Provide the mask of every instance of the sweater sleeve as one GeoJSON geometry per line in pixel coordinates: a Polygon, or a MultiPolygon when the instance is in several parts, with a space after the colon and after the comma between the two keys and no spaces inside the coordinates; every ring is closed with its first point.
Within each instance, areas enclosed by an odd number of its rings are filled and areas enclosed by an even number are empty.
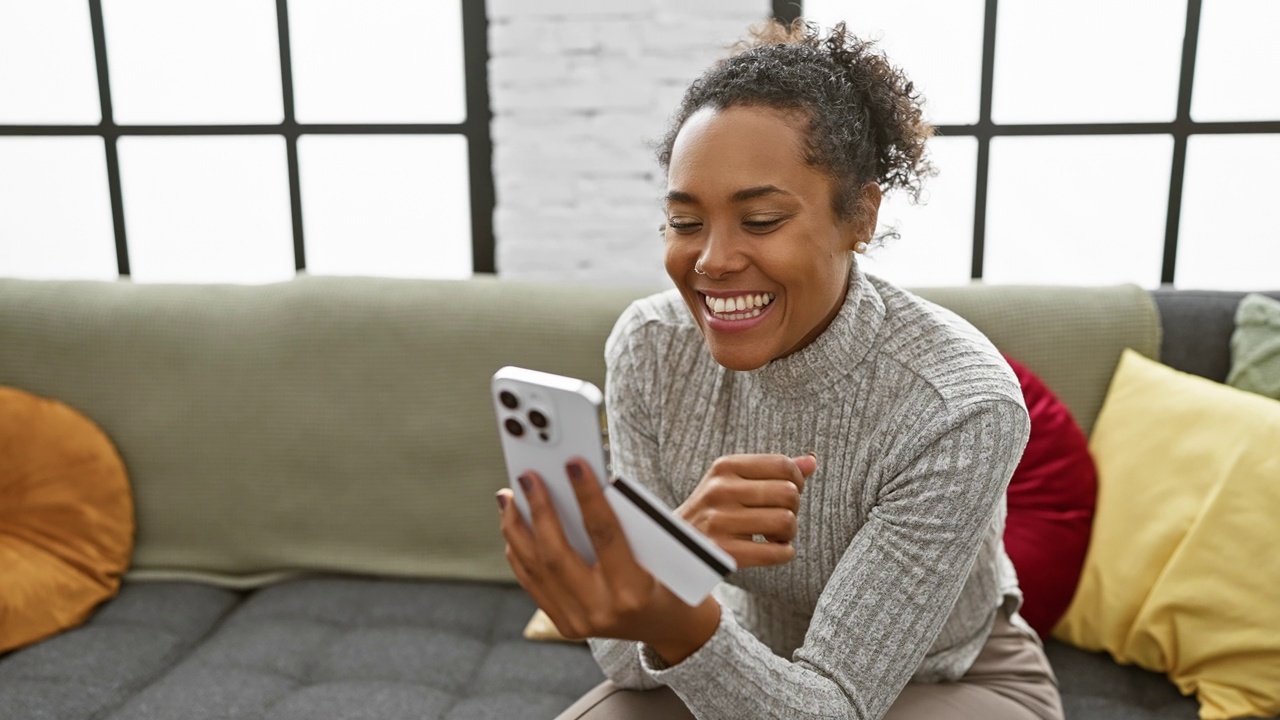
{"type": "Polygon", "coordinates": [[[642,646],[639,653],[640,674],[672,688],[700,720],[740,718],[851,718],[877,720],[883,716],[920,663],[953,608],[1025,444],[1029,426],[1025,409],[1014,401],[987,399],[942,414],[907,446],[886,458],[878,498],[866,523],[855,534],[820,597],[803,644],[790,660],[775,655],[726,611],[714,636],[701,648],[676,666],[664,667],[659,658],[642,646]]]}

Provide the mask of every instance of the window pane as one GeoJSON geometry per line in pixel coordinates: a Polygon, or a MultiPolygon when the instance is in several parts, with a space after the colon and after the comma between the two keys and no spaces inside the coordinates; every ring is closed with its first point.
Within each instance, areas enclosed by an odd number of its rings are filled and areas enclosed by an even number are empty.
{"type": "Polygon", "coordinates": [[[370,275],[439,278],[466,278],[472,275],[467,143],[461,135],[417,136],[334,136],[310,135],[299,138],[299,158],[307,271],[314,274],[370,275]]]}
{"type": "Polygon", "coordinates": [[[11,138],[0,138],[0,276],[46,279],[115,279],[118,275],[103,140],[95,137],[39,138],[11,138]]]}
{"type": "Polygon", "coordinates": [[[300,123],[391,123],[426,122],[457,123],[465,119],[461,0],[291,0],[288,5],[296,116],[300,123]]]}
{"type": "Polygon", "coordinates": [[[249,124],[282,122],[283,114],[276,8],[272,0],[225,0],[197,3],[166,0],[102,0],[107,44],[114,119],[121,124],[249,124]]]}
{"type": "Polygon", "coordinates": [[[1280,134],[1239,136],[1192,136],[1188,142],[1175,280],[1177,286],[1215,289],[1268,290],[1280,288],[1280,184],[1275,180],[1274,169],[1280,166],[1280,134]]]}
{"type": "Polygon", "coordinates": [[[1078,0],[1068,3],[1037,0],[1004,0],[999,6],[993,92],[993,121],[1007,123],[1170,121],[1175,117],[1182,42],[1186,19],[1186,0],[1154,3],[1146,0],[1078,0]]]}
{"type": "Polygon", "coordinates": [[[805,17],[827,27],[843,19],[859,38],[880,39],[879,44],[891,61],[902,68],[926,97],[926,117],[932,122],[942,124],[969,124],[978,121],[984,16],[984,0],[904,0],[892,2],[864,0],[805,0],[804,6],[805,17]]]}
{"type": "Polygon", "coordinates": [[[289,279],[295,270],[284,138],[276,136],[198,137],[125,137],[118,142],[132,278],[149,282],[266,282],[289,279]]]}
{"type": "Polygon", "coordinates": [[[40,2],[0,2],[0,124],[98,124],[101,119],[96,66],[88,6],[83,0],[40,0],[40,2]]]}
{"type": "Polygon", "coordinates": [[[1241,120],[1280,120],[1280,44],[1275,40],[1280,26],[1280,4],[1274,0],[1204,0],[1197,50],[1191,112],[1196,121],[1241,120]]]}
{"type": "Polygon", "coordinates": [[[899,193],[886,196],[881,206],[879,232],[895,225],[900,237],[888,239],[883,247],[873,248],[863,259],[862,268],[899,284],[909,286],[950,285],[968,283],[971,268],[977,141],[973,138],[951,138],[937,137],[929,140],[929,150],[938,175],[928,180],[919,205],[912,204],[909,195],[899,193]]]}
{"type": "Polygon", "coordinates": [[[1159,284],[1167,210],[1172,138],[1164,135],[1126,136],[995,138],[991,147],[984,277],[992,282],[1081,285],[1133,282],[1152,288],[1159,284]]]}

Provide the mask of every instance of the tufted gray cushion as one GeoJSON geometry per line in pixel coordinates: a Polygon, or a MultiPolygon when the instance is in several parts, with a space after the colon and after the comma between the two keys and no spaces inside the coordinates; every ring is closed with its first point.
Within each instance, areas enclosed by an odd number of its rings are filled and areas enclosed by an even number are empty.
{"type": "Polygon", "coordinates": [[[83,626],[0,657],[0,717],[28,720],[79,720],[100,717],[165,673],[170,666],[186,656],[239,601],[239,594],[205,585],[174,583],[147,585],[126,582],[115,599],[101,606],[91,620],[83,626]]]}
{"type": "MultiPolygon", "coordinates": [[[[1163,332],[1160,360],[1171,367],[1224,383],[1230,368],[1230,339],[1235,327],[1234,318],[1240,302],[1248,292],[1179,290],[1170,288],[1162,288],[1151,292],[1159,310],[1163,332]]],[[[1260,293],[1280,300],[1280,290],[1260,293]]]]}
{"type": "MultiPolygon", "coordinates": [[[[525,642],[519,634],[534,606],[520,589],[504,585],[318,577],[280,583],[245,595],[194,583],[127,582],[116,599],[104,605],[85,626],[0,658],[0,704],[5,716],[30,720],[191,720],[222,718],[241,720],[330,719],[496,720],[553,718],[603,678],[586,650],[579,645],[525,642]]],[[[1051,640],[1047,650],[1060,679],[1067,716],[1072,720],[1195,720],[1196,701],[1181,697],[1164,676],[1117,665],[1104,655],[1083,652],[1051,640]]]]}
{"type": "Polygon", "coordinates": [[[0,659],[0,706],[17,718],[141,720],[223,718],[243,720],[291,719],[468,720],[553,717],[603,678],[586,649],[576,645],[526,642],[519,634],[534,606],[521,589],[503,585],[324,577],[283,582],[246,595],[189,583],[127,583],[119,598],[107,604],[85,626],[0,659]]]}
{"type": "Polygon", "coordinates": [[[1108,654],[1083,651],[1054,640],[1046,642],[1046,652],[1059,680],[1067,720],[1198,720],[1199,704],[1195,699],[1181,695],[1174,684],[1163,675],[1132,666],[1118,666],[1108,654]]]}

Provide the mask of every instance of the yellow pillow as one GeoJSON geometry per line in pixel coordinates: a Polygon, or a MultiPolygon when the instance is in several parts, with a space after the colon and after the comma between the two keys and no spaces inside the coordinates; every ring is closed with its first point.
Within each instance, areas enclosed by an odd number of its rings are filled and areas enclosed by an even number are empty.
{"type": "Polygon", "coordinates": [[[1053,635],[1085,650],[1106,650],[1119,662],[1166,673],[1184,694],[1196,693],[1204,720],[1280,715],[1280,541],[1275,518],[1280,507],[1280,402],[1167,368],[1132,351],[1124,351],[1089,443],[1097,465],[1099,493],[1091,543],[1077,594],[1053,635]]]}
{"type": "Polygon", "coordinates": [[[123,464],[112,443],[95,424],[65,404],[12,388],[0,387],[0,570],[0,653],[26,645],[83,622],[98,603],[114,595],[129,561],[134,531],[133,505],[123,464]]]}
{"type": "Polygon", "coordinates": [[[549,617],[539,608],[529,620],[523,631],[523,637],[530,640],[576,643],[581,643],[585,644],[586,640],[570,640],[564,637],[549,617]]]}

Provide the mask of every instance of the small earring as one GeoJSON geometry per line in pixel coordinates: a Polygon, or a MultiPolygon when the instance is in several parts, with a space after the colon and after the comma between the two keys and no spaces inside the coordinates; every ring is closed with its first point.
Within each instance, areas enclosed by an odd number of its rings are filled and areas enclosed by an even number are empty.
{"type": "Polygon", "coordinates": [[[696,274],[703,275],[708,275],[701,267],[701,262],[700,260],[695,263],[694,269],[696,274]]]}
{"type": "Polygon", "coordinates": [[[856,253],[862,254],[866,253],[869,247],[867,243],[863,241],[860,241],[855,244],[854,249],[856,253]]]}

